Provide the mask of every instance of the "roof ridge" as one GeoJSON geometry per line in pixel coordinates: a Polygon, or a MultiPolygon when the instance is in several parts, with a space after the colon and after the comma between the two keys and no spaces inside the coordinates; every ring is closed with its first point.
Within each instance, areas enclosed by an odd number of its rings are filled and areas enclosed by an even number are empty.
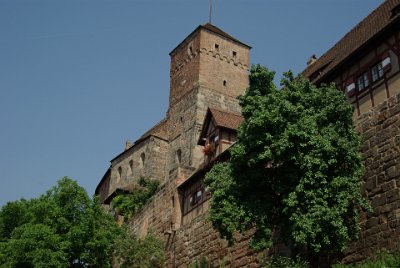
{"type": "Polygon", "coordinates": [[[243,117],[241,113],[239,113],[231,111],[221,109],[213,107],[209,107],[208,110],[209,108],[212,113],[212,109],[213,110],[225,113],[234,115],[238,116],[243,117]]]}
{"type": "Polygon", "coordinates": [[[399,14],[392,16],[391,11],[400,4],[400,0],[386,0],[365,17],[353,27],[338,41],[317,59],[317,61],[305,68],[301,73],[301,74],[310,78],[317,71],[321,70],[321,74],[325,75],[331,71],[336,66],[340,64],[356,51],[364,44],[370,40],[378,34],[388,25],[394,20],[398,18],[399,14]],[[383,22],[375,29],[370,29],[367,24],[371,23],[371,21],[375,21],[377,16],[383,22]],[[337,61],[332,68],[329,68],[329,64],[335,61],[337,61]],[[360,33],[359,29],[367,29],[364,33],[360,33]],[[339,49],[339,54],[335,51],[339,49]],[[327,69],[326,73],[323,71],[327,69]],[[328,68],[322,68],[325,66],[328,68]]]}

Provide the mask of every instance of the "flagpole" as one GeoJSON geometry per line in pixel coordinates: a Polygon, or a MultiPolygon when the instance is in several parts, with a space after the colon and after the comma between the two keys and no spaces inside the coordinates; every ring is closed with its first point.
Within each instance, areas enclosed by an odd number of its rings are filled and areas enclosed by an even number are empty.
{"type": "Polygon", "coordinates": [[[209,21],[210,25],[212,21],[212,19],[211,21],[212,17],[212,0],[210,0],[210,6],[209,21]]]}

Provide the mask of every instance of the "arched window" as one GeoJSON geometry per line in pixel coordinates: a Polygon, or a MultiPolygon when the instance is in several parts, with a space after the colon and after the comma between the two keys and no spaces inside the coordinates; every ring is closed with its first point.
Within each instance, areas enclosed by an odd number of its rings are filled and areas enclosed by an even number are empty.
{"type": "Polygon", "coordinates": [[[182,157],[182,153],[181,149],[178,149],[176,152],[176,161],[179,166],[181,165],[182,157]]]}
{"type": "Polygon", "coordinates": [[[140,157],[141,159],[140,163],[142,168],[144,168],[145,162],[145,153],[142,153],[140,157]]]}
{"type": "Polygon", "coordinates": [[[129,162],[129,166],[131,174],[133,174],[133,160],[130,160],[129,162]]]}
{"type": "Polygon", "coordinates": [[[118,170],[118,180],[120,180],[122,176],[122,167],[119,167],[118,170]]]}

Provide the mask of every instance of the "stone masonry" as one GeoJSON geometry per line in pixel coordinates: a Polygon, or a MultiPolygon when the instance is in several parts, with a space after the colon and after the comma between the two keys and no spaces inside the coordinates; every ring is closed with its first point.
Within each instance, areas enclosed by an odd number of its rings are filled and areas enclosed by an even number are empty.
{"type": "Polygon", "coordinates": [[[386,249],[392,251],[396,251],[400,250],[400,245],[399,241],[400,235],[400,94],[396,94],[356,120],[355,124],[357,130],[361,133],[363,138],[362,153],[364,159],[365,173],[363,178],[364,182],[362,189],[364,194],[370,202],[373,212],[363,215],[361,223],[361,232],[359,240],[351,244],[343,261],[347,263],[359,261],[364,259],[374,254],[381,249],[386,249]]]}

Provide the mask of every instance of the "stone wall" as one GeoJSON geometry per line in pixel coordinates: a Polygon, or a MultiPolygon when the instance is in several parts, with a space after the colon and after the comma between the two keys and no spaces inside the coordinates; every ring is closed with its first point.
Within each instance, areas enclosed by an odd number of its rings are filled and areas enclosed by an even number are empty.
{"type": "Polygon", "coordinates": [[[123,187],[137,183],[140,177],[144,177],[159,180],[160,182],[164,181],[165,175],[165,164],[168,147],[168,142],[154,136],[150,136],[137,144],[136,144],[111,161],[110,173],[110,184],[108,192],[111,193],[118,187],[123,187]],[[145,157],[143,162],[142,155],[145,157]],[[121,171],[121,175],[119,174],[119,170],[121,171]]]}
{"type": "Polygon", "coordinates": [[[376,107],[358,118],[355,123],[357,130],[361,133],[363,138],[362,152],[365,167],[364,182],[361,190],[370,202],[373,212],[362,214],[361,227],[361,232],[359,240],[351,244],[343,261],[347,263],[359,261],[369,257],[381,249],[386,249],[392,251],[396,251],[400,250],[400,245],[399,241],[400,233],[400,94],[393,96],[376,107]]]}
{"type": "Polygon", "coordinates": [[[218,232],[214,230],[210,222],[207,218],[207,214],[203,214],[197,217],[187,224],[180,226],[181,217],[175,214],[174,206],[180,205],[175,198],[175,202],[171,202],[174,197],[175,185],[172,179],[168,181],[154,197],[151,203],[146,206],[130,221],[129,226],[131,231],[140,237],[145,236],[150,229],[157,236],[165,241],[167,257],[167,267],[187,267],[196,261],[200,262],[202,258],[206,259],[208,263],[212,263],[216,268],[223,264],[226,267],[259,267],[257,254],[248,248],[248,237],[236,235],[237,242],[232,247],[228,247],[227,241],[220,238],[218,232]]]}

